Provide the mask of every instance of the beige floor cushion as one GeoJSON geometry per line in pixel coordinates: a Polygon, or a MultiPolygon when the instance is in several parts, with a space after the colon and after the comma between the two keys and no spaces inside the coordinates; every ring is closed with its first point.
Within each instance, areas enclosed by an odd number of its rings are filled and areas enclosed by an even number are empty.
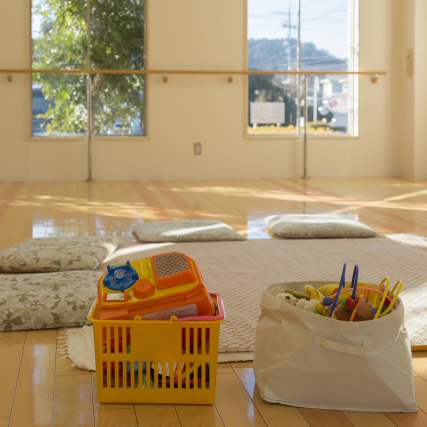
{"type": "Polygon", "coordinates": [[[97,282],[103,273],[96,271],[69,271],[67,272],[24,274],[0,275],[0,331],[13,331],[64,327],[81,326],[85,324],[87,315],[97,293],[97,282]]]}
{"type": "Polygon", "coordinates": [[[45,238],[33,238],[27,239],[0,253],[0,272],[15,272],[19,273],[32,272],[49,272],[79,270],[95,270],[121,243],[119,239],[94,236],[85,236],[83,237],[45,238]]]}
{"type": "Polygon", "coordinates": [[[195,242],[218,241],[246,240],[246,238],[221,221],[211,220],[183,220],[181,221],[158,221],[141,223],[135,226],[133,230],[136,235],[141,242],[149,243],[166,242],[195,242]]]}
{"type": "Polygon", "coordinates": [[[279,237],[290,239],[308,239],[331,238],[362,238],[377,237],[377,233],[369,227],[344,215],[336,214],[284,214],[269,216],[264,219],[268,227],[272,229],[279,237]]]}

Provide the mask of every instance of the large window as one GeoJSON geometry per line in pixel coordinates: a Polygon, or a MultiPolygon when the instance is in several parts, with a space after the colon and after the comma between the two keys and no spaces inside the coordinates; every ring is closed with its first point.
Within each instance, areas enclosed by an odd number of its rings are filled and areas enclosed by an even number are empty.
{"type": "MultiPolygon", "coordinates": [[[[335,71],[357,71],[357,0],[248,0],[248,70],[335,71]]],[[[307,77],[307,102],[308,118],[304,117],[304,77],[296,75],[250,75],[248,93],[248,135],[294,135],[302,132],[306,118],[308,132],[314,134],[357,135],[357,77],[347,74],[335,75],[326,73],[307,77]]]]}
{"type": "MultiPolygon", "coordinates": [[[[32,0],[32,69],[91,69],[112,70],[127,69],[131,70],[144,68],[145,51],[144,46],[144,0],[32,0]]],[[[53,136],[84,135],[88,128],[88,97],[91,97],[93,121],[92,131],[94,135],[103,136],[125,135],[136,136],[145,134],[145,79],[143,75],[123,74],[96,74],[89,77],[81,74],[33,74],[32,89],[32,136],[53,136]]]]}

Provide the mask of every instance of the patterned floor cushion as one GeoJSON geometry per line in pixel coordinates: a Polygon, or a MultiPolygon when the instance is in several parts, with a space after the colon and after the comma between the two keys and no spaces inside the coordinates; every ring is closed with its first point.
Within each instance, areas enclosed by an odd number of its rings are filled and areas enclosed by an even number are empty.
{"type": "Polygon", "coordinates": [[[246,238],[221,221],[213,220],[181,220],[177,221],[157,221],[140,223],[132,229],[141,242],[147,243],[170,242],[195,242],[218,241],[246,240],[246,238]]]}
{"type": "Polygon", "coordinates": [[[81,326],[85,324],[87,315],[97,294],[97,282],[103,273],[95,271],[71,271],[67,272],[24,274],[0,275],[0,331],[16,331],[34,329],[43,329],[63,327],[81,326]]]}
{"type": "Polygon", "coordinates": [[[269,216],[264,219],[268,227],[272,229],[278,236],[288,239],[310,239],[333,238],[365,238],[378,237],[378,234],[371,228],[366,225],[341,214],[284,214],[269,216]]]}
{"type": "Polygon", "coordinates": [[[51,272],[77,270],[95,270],[121,243],[120,239],[94,236],[86,236],[82,237],[46,238],[32,238],[24,240],[8,249],[0,252],[0,272],[15,272],[19,273],[30,272],[51,272]]]}

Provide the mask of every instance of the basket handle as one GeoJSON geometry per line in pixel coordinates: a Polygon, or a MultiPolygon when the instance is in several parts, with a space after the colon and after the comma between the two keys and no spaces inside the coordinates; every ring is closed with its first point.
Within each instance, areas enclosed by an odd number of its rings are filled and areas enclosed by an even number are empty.
{"type": "Polygon", "coordinates": [[[365,342],[360,346],[349,344],[344,343],[328,339],[323,337],[317,336],[313,336],[312,344],[316,346],[320,346],[324,349],[335,351],[351,355],[360,356],[365,356],[370,347],[371,342],[369,341],[365,342]]]}

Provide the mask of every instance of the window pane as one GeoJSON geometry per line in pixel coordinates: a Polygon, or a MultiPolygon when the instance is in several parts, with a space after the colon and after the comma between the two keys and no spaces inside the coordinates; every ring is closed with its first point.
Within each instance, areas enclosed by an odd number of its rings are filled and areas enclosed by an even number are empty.
{"type": "MultiPolygon", "coordinates": [[[[253,70],[289,70],[344,71],[357,69],[355,58],[357,53],[351,42],[355,39],[353,20],[354,22],[353,0],[248,0],[248,69],[253,70]],[[300,56],[298,52],[299,39],[301,44],[300,56]]],[[[250,75],[249,82],[248,134],[296,134],[303,132],[304,124],[304,77],[292,75],[250,75]]],[[[326,74],[317,76],[309,76],[307,101],[308,113],[308,132],[315,134],[356,134],[356,118],[355,98],[357,77],[349,75],[338,75],[326,74]]]]}
{"type": "MultiPolygon", "coordinates": [[[[123,0],[117,1],[91,0],[91,34],[90,38],[91,68],[96,69],[144,69],[144,0],[123,0]]],[[[95,130],[96,135],[144,135],[144,98],[145,79],[144,75],[113,75],[99,74],[94,77],[93,84],[93,111],[95,130]]]]}
{"type": "Polygon", "coordinates": [[[87,116],[86,102],[87,92],[87,76],[75,75],[51,74],[34,74],[32,88],[32,132],[33,136],[55,136],[78,135],[84,135],[86,126],[87,116]]]}
{"type": "MultiPolygon", "coordinates": [[[[32,64],[34,69],[87,69],[87,0],[32,0],[32,64]]],[[[108,0],[90,0],[90,68],[95,69],[144,69],[144,0],[122,0],[117,2],[108,0]]],[[[87,77],[78,75],[41,74],[33,76],[33,136],[83,134],[87,126],[87,77]]],[[[98,135],[144,135],[145,77],[140,75],[114,75],[100,74],[92,76],[94,133],[98,135]]]]}
{"type": "MultiPolygon", "coordinates": [[[[86,2],[81,0],[73,0],[66,2],[58,0],[32,0],[32,65],[34,69],[77,69],[86,68],[86,2]]],[[[87,110],[86,112],[87,94],[86,77],[78,75],[43,74],[34,74],[32,85],[32,132],[33,136],[56,135],[70,135],[83,134],[86,126],[87,110]]]]}
{"type": "MultiPolygon", "coordinates": [[[[312,70],[345,71],[349,70],[350,51],[350,0],[322,0],[315,2],[308,0],[302,0],[301,13],[301,38],[303,42],[301,56],[301,70],[312,70]]],[[[330,75],[310,76],[308,82],[308,96],[307,100],[308,112],[308,132],[313,133],[323,133],[348,134],[350,128],[349,121],[351,117],[349,113],[351,80],[348,75],[330,75]]]]}
{"type": "Polygon", "coordinates": [[[144,78],[139,75],[135,76],[131,75],[95,75],[93,82],[93,101],[94,131],[96,135],[144,135],[144,119],[143,115],[144,109],[144,78]]]}
{"type": "Polygon", "coordinates": [[[297,116],[297,89],[296,91],[297,80],[296,76],[272,75],[249,75],[249,122],[248,133],[253,135],[260,134],[296,134],[297,130],[296,126],[297,116]]]}
{"type": "Polygon", "coordinates": [[[348,134],[350,127],[350,120],[352,116],[349,105],[350,101],[349,86],[349,80],[354,77],[346,75],[332,76],[308,76],[308,94],[307,98],[308,116],[308,132],[320,134],[328,133],[339,134],[348,134]]]}
{"type": "MultiPolygon", "coordinates": [[[[248,0],[248,69],[253,70],[297,70],[297,0],[248,0]]],[[[249,75],[249,109],[248,134],[297,134],[298,77],[289,75],[249,75]]]]}

